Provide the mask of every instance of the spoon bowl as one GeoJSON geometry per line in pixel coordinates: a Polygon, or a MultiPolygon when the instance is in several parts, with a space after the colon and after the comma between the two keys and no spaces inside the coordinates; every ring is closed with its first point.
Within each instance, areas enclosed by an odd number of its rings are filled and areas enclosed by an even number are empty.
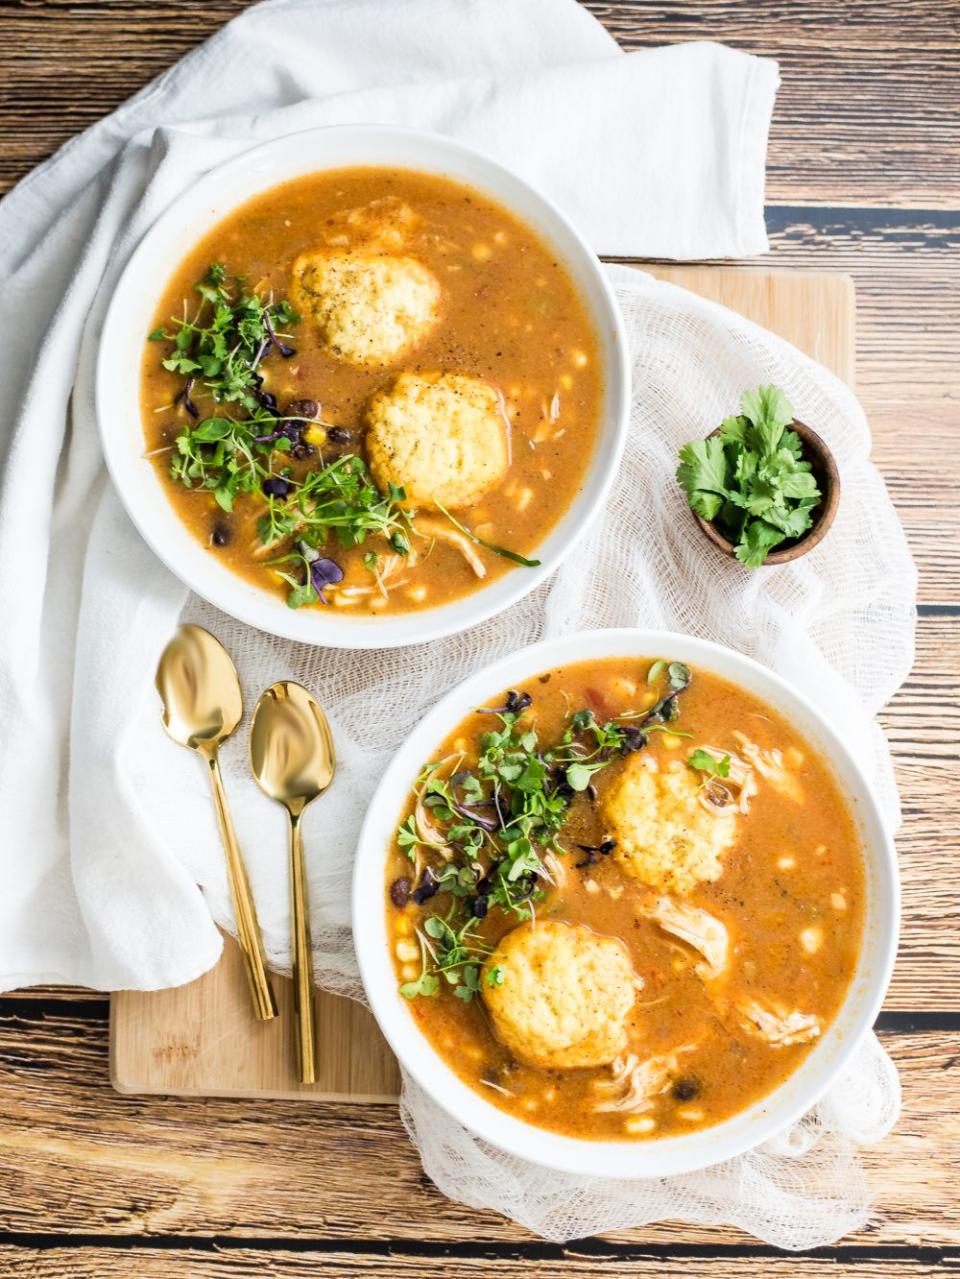
{"type": "Polygon", "coordinates": [[[259,1020],[269,1020],[277,1015],[277,1006],[267,975],[264,949],[251,888],[228,809],[218,758],[219,745],[234,732],[242,717],[242,694],[237,670],[229,654],[214,636],[196,625],[182,625],[168,643],[159,660],[155,683],[163,705],[162,718],[165,730],[175,742],[200,754],[207,764],[226,861],[232,901],[255,1014],[259,1020]]]}
{"type": "Polygon", "coordinates": [[[251,730],[250,747],[251,765],[256,779],[264,793],[290,810],[300,812],[330,785],[335,771],[335,751],[326,716],[312,695],[300,685],[290,681],[281,681],[268,688],[258,701],[251,730]]]}
{"type": "Polygon", "coordinates": [[[197,625],[182,625],[162,653],[156,673],[156,684],[163,706],[163,725],[169,736],[179,744],[198,752],[216,748],[234,732],[242,717],[242,695],[236,667],[226,650],[213,635],[197,625]]]}
{"type": "Polygon", "coordinates": [[[290,893],[297,1050],[301,1082],[312,1083],[316,1081],[316,1030],[313,991],[313,969],[305,863],[301,824],[304,808],[330,785],[335,771],[335,750],[326,716],[312,695],[297,683],[281,680],[263,692],[254,713],[250,739],[250,757],[253,774],[264,793],[287,809],[289,820],[290,893]]]}

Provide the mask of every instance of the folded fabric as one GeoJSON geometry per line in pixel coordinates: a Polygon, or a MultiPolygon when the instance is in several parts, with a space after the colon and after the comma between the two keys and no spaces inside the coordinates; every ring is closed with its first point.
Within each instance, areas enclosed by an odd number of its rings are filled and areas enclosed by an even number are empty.
{"type": "MultiPolygon", "coordinates": [[[[140,542],[105,478],[93,413],[92,376],[104,308],[130,251],[160,212],[201,173],[257,142],[290,131],[343,122],[386,122],[439,130],[487,151],[557,199],[601,253],[677,257],[737,256],[765,249],[762,204],[765,141],[777,79],[777,65],[707,43],[625,54],[583,8],[564,0],[268,0],[249,11],[29,176],[0,205],[4,398],[0,411],[0,720],[0,841],[5,889],[0,907],[0,985],[7,988],[44,981],[150,988],[183,983],[215,963],[221,944],[209,908],[225,920],[222,869],[202,774],[185,752],[144,740],[144,731],[160,734],[152,676],[158,652],[175,625],[188,594],[140,542]],[[172,829],[153,819],[157,799],[166,815],[184,819],[172,829]],[[154,766],[146,778],[136,767],[142,757],[154,766]]],[[[270,671],[244,669],[247,680],[290,674],[281,648],[270,671]]],[[[347,747],[340,787],[361,807],[363,790],[351,782],[347,747]]]]}

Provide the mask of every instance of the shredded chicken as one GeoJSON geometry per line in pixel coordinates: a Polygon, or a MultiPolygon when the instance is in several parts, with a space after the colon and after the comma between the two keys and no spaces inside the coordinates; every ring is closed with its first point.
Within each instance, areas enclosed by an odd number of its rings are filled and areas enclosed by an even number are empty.
{"type": "Polygon", "coordinates": [[[390,591],[398,588],[409,581],[408,576],[397,576],[416,565],[419,557],[416,549],[412,548],[406,555],[392,554],[384,556],[378,568],[375,582],[362,585],[353,585],[338,588],[340,594],[350,597],[363,597],[377,594],[386,600],[390,591]]]}
{"type": "Polygon", "coordinates": [[[662,928],[701,953],[704,960],[696,965],[696,972],[706,980],[716,979],[725,970],[728,958],[729,942],[727,929],[721,921],[703,909],[675,901],[665,896],[657,899],[653,907],[645,912],[662,928]]]}
{"type": "Polygon", "coordinates": [[[564,887],[567,876],[567,871],[564,863],[554,852],[547,852],[542,859],[546,870],[545,878],[558,890],[564,887]]]}
{"type": "Polygon", "coordinates": [[[803,790],[796,778],[785,768],[782,752],[778,749],[762,749],[738,730],[734,730],[732,735],[739,743],[744,757],[779,793],[792,800],[799,803],[803,801],[803,790]]]}
{"type": "MultiPolygon", "coordinates": [[[[425,785],[419,785],[416,791],[416,801],[414,813],[414,819],[418,834],[420,839],[441,854],[449,862],[453,856],[454,851],[442,832],[431,820],[429,809],[424,803],[425,785]]],[[[454,772],[463,758],[462,753],[452,753],[440,761],[437,768],[432,775],[436,776],[446,772],[450,773],[454,772]]]]}
{"type": "Polygon", "coordinates": [[[594,1106],[595,1112],[641,1113],[652,1108],[655,1098],[669,1088],[673,1077],[680,1072],[679,1055],[693,1050],[694,1045],[684,1045],[669,1053],[641,1060],[633,1052],[617,1059],[611,1064],[612,1078],[592,1080],[592,1088],[602,1097],[594,1106]]]}
{"type": "Polygon", "coordinates": [[[821,1029],[820,1021],[815,1015],[788,1010],[781,1004],[772,1000],[762,1001],[758,998],[742,997],[736,1004],[741,1026],[751,1034],[764,1040],[772,1046],[778,1047],[807,1042],[817,1037],[821,1029]]]}
{"type": "Polygon", "coordinates": [[[748,812],[751,799],[756,794],[757,788],[753,768],[738,756],[709,744],[699,747],[720,761],[725,758],[729,761],[729,772],[725,778],[711,778],[702,788],[699,795],[699,803],[709,811],[717,814],[735,811],[748,812]]]}
{"type": "Polygon", "coordinates": [[[459,551],[478,577],[485,578],[487,570],[474,545],[465,535],[452,526],[430,517],[418,516],[413,526],[417,532],[434,540],[447,543],[459,551]]]}

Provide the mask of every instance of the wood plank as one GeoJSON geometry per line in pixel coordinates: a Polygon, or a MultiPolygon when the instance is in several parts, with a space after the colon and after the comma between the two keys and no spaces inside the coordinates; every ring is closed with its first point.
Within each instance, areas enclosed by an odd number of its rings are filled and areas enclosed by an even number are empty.
{"type": "Polygon", "coordinates": [[[371,1014],[359,1003],[321,991],[316,992],[318,1061],[316,1083],[307,1086],[298,1082],[295,1046],[293,984],[288,978],[272,978],[280,1015],[271,1022],[257,1024],[252,1020],[247,984],[239,947],[228,937],[220,963],[208,973],[184,987],[154,992],[118,991],[111,1000],[111,1081],[118,1092],[181,1095],[259,1096],[376,1102],[394,1102],[399,1091],[399,1069],[371,1014]]]}
{"type": "MultiPolygon", "coordinates": [[[[507,1243],[531,1237],[488,1211],[483,1213],[444,1201],[426,1180],[394,1107],[287,1102],[138,1098],[115,1095],[107,1080],[107,1022],[73,1018],[67,1005],[36,1011],[24,1004],[0,1018],[0,1230],[17,1233],[64,1232],[118,1237],[194,1235],[230,1239],[404,1240],[437,1243],[507,1243]]],[[[874,1225],[844,1242],[851,1246],[887,1247],[907,1241],[934,1247],[960,1246],[960,1126],[955,1103],[960,1066],[960,1031],[885,1034],[881,1037],[898,1064],[904,1084],[905,1112],[895,1132],[867,1155],[878,1208],[874,1225]]],[[[614,1236],[619,1240],[666,1245],[681,1241],[720,1247],[745,1240],[738,1232],[667,1224],[614,1236]]]]}
{"type": "MultiPolygon", "coordinates": [[[[850,0],[842,5],[813,0],[798,6],[786,0],[697,0],[666,6],[656,0],[587,0],[587,5],[627,49],[706,38],[779,59],[784,77],[770,139],[768,199],[779,203],[870,204],[942,208],[960,205],[960,114],[956,110],[956,78],[960,61],[960,18],[955,4],[935,8],[918,0],[890,0],[881,7],[870,0],[850,0]]],[[[2,7],[5,39],[0,50],[0,89],[6,102],[0,127],[0,189],[5,189],[68,138],[108,112],[244,8],[248,0],[106,0],[78,5],[69,0],[6,0],[2,7]]]]}
{"type": "Polygon", "coordinates": [[[783,0],[709,0],[665,6],[657,0],[585,0],[588,7],[627,50],[689,40],[713,40],[780,61],[782,80],[770,135],[766,198],[780,203],[823,203],[954,208],[960,203],[960,117],[956,109],[956,80],[960,65],[960,11],[954,3],[937,10],[917,0],[889,0],[881,6],[869,0],[846,0],[842,5],[821,0],[798,4],[783,0]]]}
{"type": "MultiPolygon", "coordinates": [[[[639,1250],[626,1253],[610,1248],[586,1251],[575,1245],[562,1250],[493,1254],[488,1250],[471,1257],[459,1249],[448,1253],[374,1251],[247,1248],[218,1251],[185,1248],[173,1254],[168,1250],[141,1247],[127,1253],[100,1247],[0,1247],[0,1276],[28,1274],[34,1279],[158,1279],[241,1279],[269,1274],[272,1279],[355,1279],[376,1275],[388,1279],[418,1279],[425,1274],[456,1275],[458,1279],[492,1279],[515,1275],[520,1268],[540,1279],[595,1279],[600,1266],[617,1278],[642,1275],[647,1279],[673,1279],[681,1272],[690,1279],[722,1279],[748,1273],[753,1279],[835,1279],[838,1263],[830,1256],[723,1256],[712,1258],[652,1254],[639,1250]]],[[[857,1279],[930,1279],[943,1273],[936,1257],[867,1257],[857,1260],[857,1279]]]]}

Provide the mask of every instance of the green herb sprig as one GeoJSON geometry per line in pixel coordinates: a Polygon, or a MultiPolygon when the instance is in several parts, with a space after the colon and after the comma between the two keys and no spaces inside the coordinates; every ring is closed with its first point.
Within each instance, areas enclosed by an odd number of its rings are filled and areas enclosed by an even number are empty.
{"type": "Polygon", "coordinates": [[[676,475],[693,511],[713,524],[734,545],[736,557],[747,567],[759,567],[774,548],[789,539],[798,539],[813,526],[813,513],[822,498],[810,464],[802,458],[802,444],[796,432],[788,429],[794,419],[791,404],[782,390],[770,385],[743,393],[740,415],[725,418],[717,435],[683,445],[676,475]]]}
{"type": "Polygon", "coordinates": [[[197,312],[188,319],[185,304],[183,317],[172,318],[149,334],[150,342],[173,341],[174,349],[161,363],[166,370],[182,374],[191,383],[202,378],[204,391],[219,404],[238,403],[251,414],[262,406],[257,394],[261,384],[260,363],[272,349],[285,356],[295,353],[284,341],[286,328],[297,323],[299,318],[286,300],[263,300],[237,277],[228,278],[225,266],[219,263],[210,265],[205,276],[193,286],[202,299],[197,312]]]}

